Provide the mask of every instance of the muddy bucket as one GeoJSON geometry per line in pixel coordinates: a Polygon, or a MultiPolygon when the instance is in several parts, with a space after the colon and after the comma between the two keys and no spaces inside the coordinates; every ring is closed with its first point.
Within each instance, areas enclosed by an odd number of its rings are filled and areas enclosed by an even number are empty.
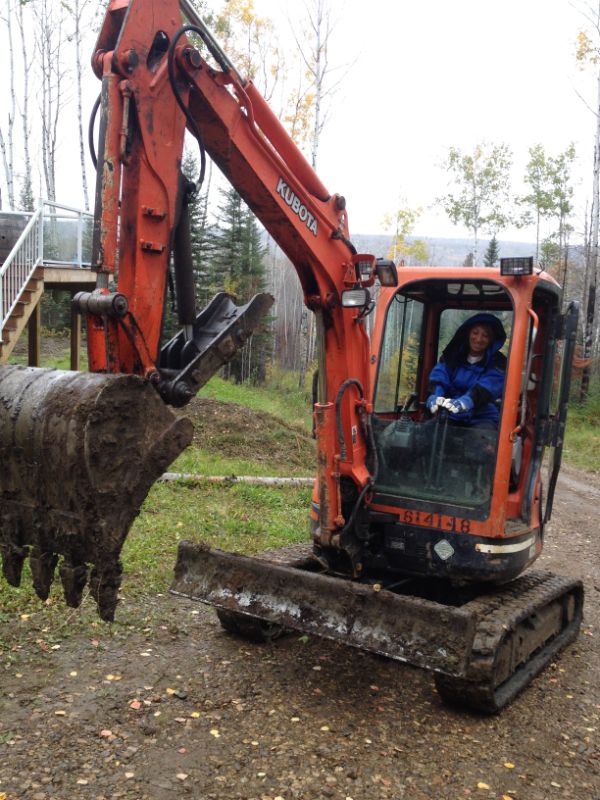
{"type": "Polygon", "coordinates": [[[0,551],[4,576],[11,585],[19,586],[24,560],[29,556],[34,588],[41,599],[47,598],[57,565],[68,606],[78,607],[87,584],[96,601],[101,618],[113,620],[121,578],[120,552],[131,525],[153,483],[191,441],[194,428],[187,418],[176,418],[159,397],[151,385],[136,376],[92,374],[15,366],[0,367],[0,551]]]}

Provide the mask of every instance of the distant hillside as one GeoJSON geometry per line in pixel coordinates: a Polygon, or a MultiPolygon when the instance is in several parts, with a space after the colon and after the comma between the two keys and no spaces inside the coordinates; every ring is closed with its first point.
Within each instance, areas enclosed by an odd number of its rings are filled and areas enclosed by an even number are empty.
{"type": "MultiPolygon", "coordinates": [[[[423,237],[428,247],[430,265],[443,265],[454,266],[463,264],[467,256],[473,249],[472,239],[423,237]]],[[[353,243],[359,252],[372,253],[379,257],[386,257],[392,240],[391,235],[369,234],[353,234],[351,238],[353,243]]],[[[535,254],[535,243],[513,242],[499,240],[500,257],[512,257],[531,256],[535,254]]],[[[481,261],[490,240],[479,240],[479,261],[481,261]]]]}

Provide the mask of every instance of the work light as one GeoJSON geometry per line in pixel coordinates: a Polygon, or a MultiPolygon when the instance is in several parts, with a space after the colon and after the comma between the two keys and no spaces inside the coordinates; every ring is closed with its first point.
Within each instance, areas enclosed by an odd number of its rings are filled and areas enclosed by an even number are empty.
{"type": "Polygon", "coordinates": [[[377,259],[376,268],[376,273],[382,286],[391,287],[397,286],[398,282],[398,277],[396,265],[393,261],[379,258],[381,259],[377,259]]]}
{"type": "Polygon", "coordinates": [[[500,272],[502,276],[512,276],[531,275],[533,272],[533,257],[516,257],[512,258],[500,258],[500,272]]]}

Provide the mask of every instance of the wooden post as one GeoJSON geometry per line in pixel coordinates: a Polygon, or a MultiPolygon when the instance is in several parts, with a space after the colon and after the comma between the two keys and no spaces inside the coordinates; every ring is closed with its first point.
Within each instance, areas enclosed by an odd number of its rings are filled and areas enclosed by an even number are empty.
{"type": "Polygon", "coordinates": [[[40,297],[27,323],[28,333],[28,366],[39,367],[41,362],[41,297],[40,297]]]}
{"type": "Polygon", "coordinates": [[[80,367],[81,335],[81,319],[80,314],[76,308],[71,303],[71,326],[70,349],[71,353],[70,358],[70,370],[79,371],[80,367]]]}

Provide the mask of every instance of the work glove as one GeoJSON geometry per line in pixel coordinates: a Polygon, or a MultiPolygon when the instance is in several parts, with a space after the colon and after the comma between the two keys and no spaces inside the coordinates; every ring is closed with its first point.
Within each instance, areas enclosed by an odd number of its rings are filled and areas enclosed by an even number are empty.
{"type": "Polygon", "coordinates": [[[458,398],[452,399],[445,399],[441,406],[452,414],[466,413],[471,411],[474,406],[474,402],[469,394],[466,394],[458,398]]]}
{"type": "Polygon", "coordinates": [[[445,402],[449,402],[444,397],[433,394],[427,398],[426,403],[427,410],[433,415],[436,414],[439,408],[442,407],[445,402]]]}

